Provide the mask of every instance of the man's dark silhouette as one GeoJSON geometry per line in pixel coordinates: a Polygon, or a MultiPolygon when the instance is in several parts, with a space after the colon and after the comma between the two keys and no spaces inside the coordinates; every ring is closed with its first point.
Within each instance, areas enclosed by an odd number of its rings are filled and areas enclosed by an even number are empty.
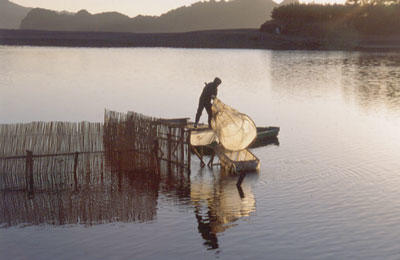
{"type": "Polygon", "coordinates": [[[217,89],[220,84],[221,84],[221,80],[217,77],[216,77],[213,82],[207,83],[206,83],[205,87],[204,87],[199,100],[199,103],[196,115],[194,127],[197,127],[197,125],[201,116],[203,109],[205,108],[207,112],[208,116],[208,124],[211,128],[212,109],[211,99],[216,97],[217,95],[217,89]]]}

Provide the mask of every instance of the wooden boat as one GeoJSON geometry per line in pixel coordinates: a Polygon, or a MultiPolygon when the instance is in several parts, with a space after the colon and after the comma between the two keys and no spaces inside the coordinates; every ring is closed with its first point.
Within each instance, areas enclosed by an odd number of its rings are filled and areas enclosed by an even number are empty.
{"type": "Polygon", "coordinates": [[[255,148],[265,146],[272,144],[275,145],[279,145],[279,141],[277,137],[279,133],[280,129],[279,127],[257,127],[257,137],[249,147],[250,148],[255,148]]]}
{"type": "Polygon", "coordinates": [[[257,127],[257,134],[256,141],[259,141],[270,138],[277,137],[279,133],[280,129],[279,127],[257,127]]]}
{"type": "MultiPolygon", "coordinates": [[[[235,173],[241,173],[254,171],[258,171],[260,164],[260,160],[252,153],[247,149],[239,151],[228,151],[224,149],[221,145],[218,145],[213,147],[214,150],[219,159],[222,170],[223,168],[226,172],[235,173]]],[[[212,167],[213,164],[213,157],[210,162],[212,167]]]]}
{"type": "MultiPolygon", "coordinates": [[[[280,129],[279,127],[274,127],[270,126],[272,127],[257,127],[257,137],[249,147],[250,148],[255,148],[269,145],[273,144],[274,145],[279,145],[279,141],[277,137],[279,133],[280,129]]],[[[194,146],[199,153],[203,155],[211,155],[212,153],[212,149],[208,147],[206,146],[208,145],[203,145],[199,146],[194,146]]],[[[211,130],[206,126],[202,126],[202,127],[194,129],[195,128],[190,128],[200,135],[206,135],[202,133],[208,132],[211,130]]],[[[217,144],[215,143],[213,142],[213,144],[217,144]]]]}
{"type": "MultiPolygon", "coordinates": [[[[190,128],[192,132],[191,136],[192,152],[197,155],[200,160],[201,167],[204,167],[206,164],[203,159],[203,155],[212,155],[212,156],[208,163],[209,168],[213,166],[214,156],[218,156],[220,162],[221,168],[228,172],[235,173],[240,173],[252,171],[256,171],[259,169],[260,161],[256,156],[247,149],[235,152],[231,151],[225,150],[223,146],[217,143],[215,135],[212,129],[211,129],[206,126],[198,128],[190,128]]],[[[278,136],[280,129],[279,127],[257,127],[257,136],[249,148],[254,148],[271,144],[279,145],[278,136]]]]}

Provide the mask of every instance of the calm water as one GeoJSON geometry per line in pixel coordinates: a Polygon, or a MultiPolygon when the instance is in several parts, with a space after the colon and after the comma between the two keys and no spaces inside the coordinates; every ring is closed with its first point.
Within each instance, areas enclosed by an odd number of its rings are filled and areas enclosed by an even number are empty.
{"type": "Polygon", "coordinates": [[[118,49],[0,47],[0,123],[40,121],[102,121],[105,108],[120,111],[130,110],[157,117],[194,117],[199,96],[204,82],[219,76],[223,81],[218,94],[221,100],[252,117],[258,126],[280,126],[279,145],[266,146],[252,150],[261,160],[260,172],[245,177],[241,190],[236,189],[236,176],[222,176],[217,167],[213,171],[199,168],[199,161],[194,159],[190,177],[178,185],[176,180],[156,186],[126,181],[127,188],[120,194],[109,190],[98,190],[84,194],[45,193],[37,195],[38,208],[51,201],[45,216],[36,215],[29,224],[17,222],[23,215],[12,214],[32,203],[22,193],[2,193],[3,206],[16,221],[10,227],[2,216],[4,227],[0,229],[0,258],[11,259],[197,259],[210,258],[233,259],[400,259],[400,253],[400,92],[400,53],[317,52],[289,51],[157,49],[150,48],[118,49]],[[65,224],[56,201],[71,201],[71,207],[78,216],[74,224],[65,224]],[[88,203],[93,211],[85,211],[88,203]]]}

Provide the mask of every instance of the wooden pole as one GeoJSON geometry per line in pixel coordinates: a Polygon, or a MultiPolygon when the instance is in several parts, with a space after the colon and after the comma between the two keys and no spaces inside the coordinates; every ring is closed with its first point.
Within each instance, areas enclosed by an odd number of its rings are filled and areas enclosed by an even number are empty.
{"type": "Polygon", "coordinates": [[[136,132],[140,130],[137,130],[138,124],[137,120],[134,120],[132,117],[131,121],[132,119],[132,144],[131,144],[133,147],[131,164],[132,166],[131,170],[132,169],[136,170],[139,166],[138,164],[140,163],[140,156],[138,159],[139,154],[137,154],[136,150],[139,149],[140,149],[139,141],[140,137],[140,132],[139,132],[138,136],[136,132]]]}
{"type": "Polygon", "coordinates": [[[199,153],[197,149],[195,148],[197,147],[192,147],[193,151],[198,157],[200,160],[200,165],[202,169],[205,165],[206,165],[204,161],[203,160],[203,155],[199,153]]]}
{"type": "Polygon", "coordinates": [[[188,167],[187,165],[188,171],[189,175],[191,171],[191,145],[190,140],[191,136],[191,132],[192,131],[188,130],[187,138],[186,143],[187,141],[187,161],[188,167]]]}
{"type": "Polygon", "coordinates": [[[29,152],[30,151],[26,150],[27,156],[26,154],[25,161],[26,159],[25,171],[25,175],[26,187],[25,187],[28,192],[29,188],[29,166],[30,168],[29,161],[29,152]]]}
{"type": "MultiPolygon", "coordinates": [[[[241,199],[244,199],[245,197],[243,190],[241,186],[241,181],[242,183],[244,176],[241,180],[240,184],[237,184],[237,188],[239,195],[241,199]]],[[[238,181],[239,183],[239,180],[238,181]]]]}
{"type": "Polygon", "coordinates": [[[215,152],[213,148],[212,151],[211,157],[207,165],[209,168],[212,168],[214,164],[213,163],[215,155],[215,152]]]}
{"type": "Polygon", "coordinates": [[[104,160],[102,160],[101,165],[101,170],[100,168],[101,176],[101,187],[103,187],[104,183],[104,160]]]}
{"type": "MultiPolygon", "coordinates": [[[[241,173],[236,184],[236,185],[238,188],[241,187],[241,185],[245,177],[245,174],[243,173],[241,173]]],[[[239,194],[240,192],[240,189],[237,189],[239,190],[239,194]]],[[[242,195],[240,194],[240,195],[242,199],[242,195]]],[[[242,192],[243,194],[243,191],[242,192]]]]}
{"type": "Polygon", "coordinates": [[[122,176],[121,160],[121,151],[118,151],[118,174],[117,172],[118,180],[118,191],[121,191],[122,183],[122,178],[121,174],[122,176]]]}
{"type": "Polygon", "coordinates": [[[168,168],[168,173],[170,174],[172,169],[171,164],[172,150],[171,131],[172,131],[170,126],[168,126],[168,130],[167,139],[168,139],[167,144],[167,152],[168,168]]]}
{"type": "Polygon", "coordinates": [[[26,160],[26,168],[27,184],[27,188],[28,192],[30,195],[33,194],[34,185],[33,172],[33,152],[28,150],[25,152],[27,153],[26,160]]]}
{"type": "Polygon", "coordinates": [[[159,174],[160,174],[160,168],[158,155],[159,147],[159,143],[156,137],[154,140],[154,146],[153,150],[154,156],[154,165],[156,169],[156,173],[159,174]]]}
{"type": "Polygon", "coordinates": [[[179,170],[180,165],[179,158],[179,138],[179,133],[178,128],[174,128],[173,133],[173,137],[174,147],[172,151],[172,155],[174,155],[175,159],[175,169],[174,167],[175,172],[178,172],[179,170]],[[173,154],[174,152],[175,154],[175,155],[173,154]]]}
{"type": "Polygon", "coordinates": [[[184,129],[182,126],[180,129],[180,136],[181,148],[180,146],[181,152],[180,150],[181,156],[181,162],[180,162],[182,166],[183,169],[185,165],[184,150],[184,129]]]}
{"type": "Polygon", "coordinates": [[[78,157],[79,153],[77,152],[75,152],[74,157],[74,178],[75,188],[75,192],[78,188],[77,172],[78,161],[78,157]]]}

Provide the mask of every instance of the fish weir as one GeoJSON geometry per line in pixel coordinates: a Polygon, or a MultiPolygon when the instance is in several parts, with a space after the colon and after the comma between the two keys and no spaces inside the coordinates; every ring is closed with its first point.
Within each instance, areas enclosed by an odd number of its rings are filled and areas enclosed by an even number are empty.
{"type": "Polygon", "coordinates": [[[169,172],[176,171],[190,171],[190,131],[186,129],[187,119],[164,119],[154,118],[133,112],[123,113],[105,110],[104,123],[104,143],[106,154],[112,167],[122,170],[126,170],[125,168],[160,173],[165,170],[169,172]]]}
{"type": "Polygon", "coordinates": [[[25,156],[27,150],[32,151],[33,154],[56,154],[76,152],[90,152],[103,150],[103,123],[79,122],[80,123],[67,122],[33,122],[31,123],[25,123],[0,125],[0,157],[11,156],[25,156]]]}
{"type": "Polygon", "coordinates": [[[33,188],[37,190],[50,190],[67,188],[68,186],[77,188],[78,182],[83,183],[84,180],[90,183],[94,183],[93,177],[87,177],[87,173],[94,171],[100,172],[104,167],[102,158],[103,144],[103,125],[99,123],[79,122],[81,123],[61,122],[32,122],[32,123],[0,125],[0,190],[28,190],[32,192],[33,188]],[[80,160],[75,160],[78,154],[80,160]]]}
{"type": "Polygon", "coordinates": [[[0,190],[22,191],[26,190],[30,195],[35,191],[74,190],[95,185],[108,185],[112,183],[112,174],[116,175],[120,181],[125,174],[134,175],[139,172],[150,175],[171,174],[181,175],[185,172],[190,172],[190,132],[185,128],[187,119],[179,119],[171,120],[154,118],[133,112],[123,113],[105,110],[104,117],[104,123],[41,122],[0,125],[0,190]]]}

